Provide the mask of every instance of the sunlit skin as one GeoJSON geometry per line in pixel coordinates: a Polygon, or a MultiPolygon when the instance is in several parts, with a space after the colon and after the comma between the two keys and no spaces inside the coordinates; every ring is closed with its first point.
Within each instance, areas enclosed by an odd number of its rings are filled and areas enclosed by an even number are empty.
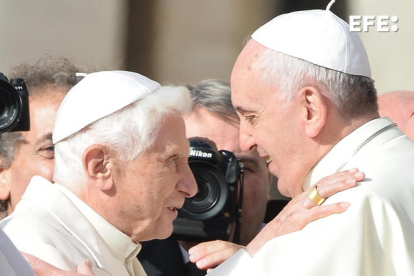
{"type": "Polygon", "coordinates": [[[407,135],[410,139],[414,141],[414,91],[393,91],[378,96],[379,112],[381,117],[388,117],[395,122],[403,133],[407,135]]]}
{"type": "Polygon", "coordinates": [[[197,191],[197,186],[193,175],[188,165],[189,142],[185,135],[185,129],[184,122],[181,116],[174,114],[166,117],[159,125],[159,132],[154,134],[157,138],[151,147],[134,160],[130,161],[121,161],[116,154],[105,146],[93,145],[85,151],[83,161],[89,175],[88,183],[81,184],[76,194],[115,227],[130,237],[135,242],[153,239],[163,239],[170,236],[173,229],[172,222],[177,216],[177,210],[183,206],[186,197],[194,196],[197,191]]]}
{"type": "Polygon", "coordinates": [[[337,142],[363,124],[379,116],[376,111],[350,120],[342,117],[336,106],[326,95],[330,93],[323,87],[314,82],[297,90],[289,101],[282,99],[283,91],[276,85],[264,80],[263,73],[260,69],[255,67],[255,62],[264,52],[267,48],[252,39],[248,43],[239,56],[233,69],[231,78],[232,94],[232,102],[237,111],[240,118],[240,146],[243,151],[248,151],[256,148],[261,157],[272,159],[268,170],[278,178],[278,189],[284,195],[292,198],[303,192],[302,184],[306,176],[312,168],[337,142]]]}
{"type": "Polygon", "coordinates": [[[56,113],[61,102],[65,94],[55,89],[53,92],[40,96],[31,97],[29,101],[30,117],[30,131],[26,132],[21,132],[24,139],[20,146],[10,167],[4,170],[0,170],[0,199],[5,200],[9,199],[7,213],[11,214],[17,204],[20,200],[29,183],[31,178],[35,175],[39,175],[51,181],[54,167],[54,149],[52,141],[52,134],[56,113]]]}
{"type": "Polygon", "coordinates": [[[311,167],[311,158],[307,158],[309,150],[303,142],[303,133],[299,127],[301,123],[299,114],[305,112],[293,102],[284,103],[278,98],[277,87],[271,86],[263,81],[259,70],[253,66],[253,62],[266,48],[251,39],[237,60],[233,70],[231,79],[232,91],[232,102],[240,117],[240,146],[243,151],[249,151],[256,147],[261,157],[269,157],[273,160],[269,165],[269,171],[278,177],[278,189],[283,195],[292,197],[302,192],[301,183],[311,167]]]}
{"type": "MultiPolygon", "coordinates": [[[[265,79],[262,70],[256,67],[259,59],[267,49],[252,39],[246,45],[236,61],[231,77],[232,101],[240,119],[240,147],[242,151],[250,152],[257,149],[259,155],[269,161],[269,171],[278,177],[278,187],[281,193],[292,198],[289,204],[246,246],[245,250],[252,256],[269,240],[282,235],[303,229],[307,223],[330,215],[334,213],[341,213],[349,207],[349,203],[344,202],[327,205],[318,206],[307,197],[311,187],[304,191],[302,185],[306,176],[315,164],[341,139],[365,123],[379,116],[378,112],[374,111],[351,119],[343,118],[335,104],[329,97],[330,93],[326,87],[310,80],[306,85],[293,92],[292,98],[288,100],[284,99],[283,94],[276,82],[265,79]]],[[[214,267],[224,261],[238,250],[237,246],[227,244],[223,242],[214,245],[202,243],[189,250],[190,260],[202,269],[214,267]]],[[[322,179],[315,184],[318,188],[318,193],[323,197],[328,197],[340,191],[356,186],[357,181],[365,179],[365,174],[355,169],[350,171],[339,173],[322,179]]]]}
{"type": "Polygon", "coordinates": [[[227,121],[215,114],[203,108],[198,108],[190,114],[184,117],[186,126],[186,136],[191,137],[195,136],[206,137],[215,142],[219,150],[224,149],[232,152],[243,162],[245,171],[244,186],[243,215],[243,223],[242,223],[240,244],[247,245],[255,236],[258,232],[263,221],[269,196],[269,182],[270,176],[265,161],[258,155],[257,151],[245,152],[241,151],[239,143],[239,124],[238,120],[227,121]]]}

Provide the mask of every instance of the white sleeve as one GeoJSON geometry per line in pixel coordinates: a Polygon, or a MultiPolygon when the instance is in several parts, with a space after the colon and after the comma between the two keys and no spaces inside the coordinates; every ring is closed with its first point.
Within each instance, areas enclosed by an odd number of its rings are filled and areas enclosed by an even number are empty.
{"type": "Polygon", "coordinates": [[[248,253],[243,249],[241,249],[219,266],[207,275],[211,276],[220,276],[224,275],[228,276],[235,275],[233,276],[248,275],[255,275],[253,274],[249,274],[249,269],[252,268],[252,259],[248,253]]]}
{"type": "Polygon", "coordinates": [[[0,227],[0,275],[5,276],[35,276],[29,265],[7,236],[0,227]]]}
{"type": "Polygon", "coordinates": [[[19,251],[32,255],[58,268],[69,271],[76,271],[76,265],[72,263],[60,252],[59,248],[63,250],[68,247],[67,241],[59,238],[58,233],[54,232],[53,228],[46,223],[39,220],[32,220],[27,217],[16,217],[10,220],[9,221],[10,216],[1,222],[1,226],[3,230],[9,237],[19,251]]]}
{"type": "Polygon", "coordinates": [[[271,275],[291,276],[295,275],[308,276],[347,276],[352,275],[375,276],[414,275],[414,238],[412,234],[413,227],[411,221],[398,213],[398,208],[391,206],[376,195],[363,193],[356,188],[340,193],[347,198],[337,198],[338,201],[347,201],[351,203],[350,208],[344,213],[327,217],[308,224],[303,230],[282,236],[269,241],[250,260],[242,254],[235,256],[235,260],[231,258],[215,269],[215,275],[258,275],[262,276],[271,275]]]}

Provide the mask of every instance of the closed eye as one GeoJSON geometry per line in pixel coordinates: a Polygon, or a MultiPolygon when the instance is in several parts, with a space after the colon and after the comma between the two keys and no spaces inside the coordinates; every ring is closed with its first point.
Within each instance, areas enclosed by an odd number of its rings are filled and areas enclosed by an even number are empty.
{"type": "Polygon", "coordinates": [[[53,146],[48,146],[44,147],[39,150],[40,155],[48,159],[54,159],[54,146],[52,145],[53,146]]]}
{"type": "Polygon", "coordinates": [[[248,122],[252,124],[253,124],[256,117],[255,115],[250,115],[248,116],[244,116],[244,119],[248,122]]]}

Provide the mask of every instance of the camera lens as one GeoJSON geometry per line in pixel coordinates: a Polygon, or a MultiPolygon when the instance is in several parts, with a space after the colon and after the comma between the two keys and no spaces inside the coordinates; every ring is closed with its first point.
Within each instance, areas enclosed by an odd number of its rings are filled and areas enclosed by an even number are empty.
{"type": "Polygon", "coordinates": [[[189,162],[189,165],[196,179],[198,190],[197,194],[191,198],[187,198],[182,209],[179,212],[185,217],[198,220],[204,220],[215,216],[221,211],[226,202],[228,194],[227,183],[223,182],[225,178],[222,172],[215,167],[208,163],[202,162],[189,162]]]}
{"type": "Polygon", "coordinates": [[[197,185],[198,186],[198,190],[197,194],[193,197],[188,199],[185,206],[187,210],[197,213],[199,213],[207,211],[214,207],[220,195],[220,191],[217,185],[218,181],[219,181],[215,174],[208,171],[201,171],[199,170],[195,172],[197,185]]]}
{"type": "MultiPolygon", "coordinates": [[[[237,203],[237,187],[239,176],[237,168],[233,168],[233,165],[237,165],[235,157],[233,153],[222,150],[218,151],[215,143],[207,138],[203,137],[193,137],[189,138],[190,146],[188,162],[197,183],[198,191],[194,197],[186,199],[182,208],[178,210],[178,217],[173,222],[174,229],[171,238],[180,240],[195,241],[199,242],[219,239],[224,240],[228,240],[234,224],[237,218],[237,214],[239,207],[237,203]]],[[[240,186],[243,183],[241,178],[240,186]]]]}
{"type": "Polygon", "coordinates": [[[16,118],[18,117],[18,113],[20,110],[21,103],[17,93],[13,93],[14,89],[1,79],[0,81],[0,133],[2,133],[11,130],[18,121],[16,118]]]}

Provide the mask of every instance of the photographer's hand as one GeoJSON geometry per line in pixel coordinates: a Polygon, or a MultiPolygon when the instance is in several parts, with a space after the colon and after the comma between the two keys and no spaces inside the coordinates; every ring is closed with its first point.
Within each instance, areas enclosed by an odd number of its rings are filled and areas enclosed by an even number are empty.
{"type": "Polygon", "coordinates": [[[34,272],[36,276],[78,276],[91,275],[95,275],[91,268],[91,261],[87,260],[82,261],[77,267],[77,272],[64,271],[41,260],[32,255],[21,252],[21,253],[29,264],[34,272]]]}
{"type": "Polygon", "coordinates": [[[204,242],[197,245],[193,247],[189,250],[190,261],[196,264],[198,268],[203,270],[215,267],[223,262],[239,250],[245,247],[240,245],[225,241],[219,240],[215,240],[217,241],[204,242]]]}
{"type": "MultiPolygon", "coordinates": [[[[326,217],[332,214],[337,214],[346,211],[351,204],[343,202],[327,205],[318,205],[308,198],[308,194],[312,187],[292,199],[289,203],[272,221],[268,223],[256,237],[247,245],[245,250],[252,256],[268,241],[279,236],[301,230],[309,223],[315,220],[326,217]]],[[[340,172],[322,179],[316,184],[318,194],[323,198],[329,197],[336,193],[356,186],[358,181],[362,181],[365,177],[364,173],[359,172],[356,168],[348,171],[340,172]]]]}

